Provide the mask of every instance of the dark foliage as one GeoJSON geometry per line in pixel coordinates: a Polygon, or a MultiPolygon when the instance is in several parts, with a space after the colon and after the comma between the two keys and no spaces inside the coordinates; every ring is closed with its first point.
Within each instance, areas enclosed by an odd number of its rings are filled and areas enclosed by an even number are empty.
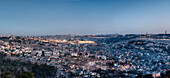
{"type": "Polygon", "coordinates": [[[15,76],[13,72],[8,71],[6,72],[5,72],[1,74],[1,78],[14,78],[15,76]]]}
{"type": "Polygon", "coordinates": [[[146,74],[143,78],[152,78],[154,77],[150,74],[146,74]]]}
{"type": "Polygon", "coordinates": [[[33,78],[33,73],[31,72],[25,71],[21,73],[16,76],[16,78],[33,78]]]}
{"type": "MultiPolygon", "coordinates": [[[[24,71],[28,71],[32,72],[35,78],[39,78],[37,77],[43,78],[54,77],[56,74],[56,68],[52,66],[49,66],[44,64],[38,65],[37,63],[33,64],[29,62],[22,62],[18,60],[15,60],[13,61],[9,59],[5,59],[5,57],[6,55],[0,52],[0,61],[1,59],[0,64],[0,71],[3,72],[11,71],[12,72],[16,75],[17,74],[19,74],[24,71]]],[[[6,73],[2,73],[2,75],[4,74],[6,73]]]]}

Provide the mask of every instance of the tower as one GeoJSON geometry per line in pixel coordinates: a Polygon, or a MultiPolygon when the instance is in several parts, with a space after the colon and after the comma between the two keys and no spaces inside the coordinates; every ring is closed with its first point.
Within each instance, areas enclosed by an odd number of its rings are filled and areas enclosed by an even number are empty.
{"type": "Polygon", "coordinates": [[[165,34],[167,34],[167,31],[165,29],[165,34]]]}

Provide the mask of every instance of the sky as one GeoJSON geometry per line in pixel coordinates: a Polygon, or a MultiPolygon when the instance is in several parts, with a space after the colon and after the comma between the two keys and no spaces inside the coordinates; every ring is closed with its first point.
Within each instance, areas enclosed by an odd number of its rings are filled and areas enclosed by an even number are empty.
{"type": "Polygon", "coordinates": [[[170,32],[170,0],[0,0],[0,35],[9,35],[7,34],[14,35],[47,35],[70,34],[77,35],[100,34],[116,34],[114,33],[123,34],[143,34],[147,32],[153,34],[162,33],[166,30],[170,32]]]}

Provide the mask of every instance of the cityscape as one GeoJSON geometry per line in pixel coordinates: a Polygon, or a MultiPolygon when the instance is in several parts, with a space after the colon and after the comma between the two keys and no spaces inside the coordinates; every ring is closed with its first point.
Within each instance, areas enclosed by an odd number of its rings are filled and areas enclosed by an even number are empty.
{"type": "MultiPolygon", "coordinates": [[[[156,78],[161,77],[161,78],[165,77],[168,78],[170,69],[170,35],[165,30],[165,34],[130,34],[122,35],[118,34],[92,35],[82,35],[84,36],[76,35],[58,35],[36,36],[17,36],[9,35],[0,37],[0,52],[6,54],[5,58],[12,60],[18,60],[24,62],[29,62],[33,64],[37,64],[39,65],[44,64],[50,66],[55,67],[55,72],[52,72],[52,74],[47,74],[42,76],[38,74],[34,77],[55,78],[71,78],[69,77],[78,78],[82,78],[80,77],[86,78],[90,77],[91,78],[109,78],[116,77],[129,78],[152,77],[156,78]]],[[[23,70],[30,70],[23,66],[23,70]]],[[[1,70],[6,70],[1,67],[1,70]]]]}
{"type": "Polygon", "coordinates": [[[170,21],[170,0],[0,0],[0,78],[170,78],[170,21]]]}

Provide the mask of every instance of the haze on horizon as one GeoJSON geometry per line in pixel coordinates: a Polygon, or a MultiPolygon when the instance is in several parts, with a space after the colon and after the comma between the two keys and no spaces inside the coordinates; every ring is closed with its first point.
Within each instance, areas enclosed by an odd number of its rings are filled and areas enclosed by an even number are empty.
{"type": "Polygon", "coordinates": [[[129,33],[162,33],[166,30],[170,32],[170,0],[0,0],[0,35],[5,35],[9,34],[18,35],[44,35],[67,34],[73,34],[77,35],[90,34],[113,34],[117,32],[118,33],[124,34],[129,33]]]}

